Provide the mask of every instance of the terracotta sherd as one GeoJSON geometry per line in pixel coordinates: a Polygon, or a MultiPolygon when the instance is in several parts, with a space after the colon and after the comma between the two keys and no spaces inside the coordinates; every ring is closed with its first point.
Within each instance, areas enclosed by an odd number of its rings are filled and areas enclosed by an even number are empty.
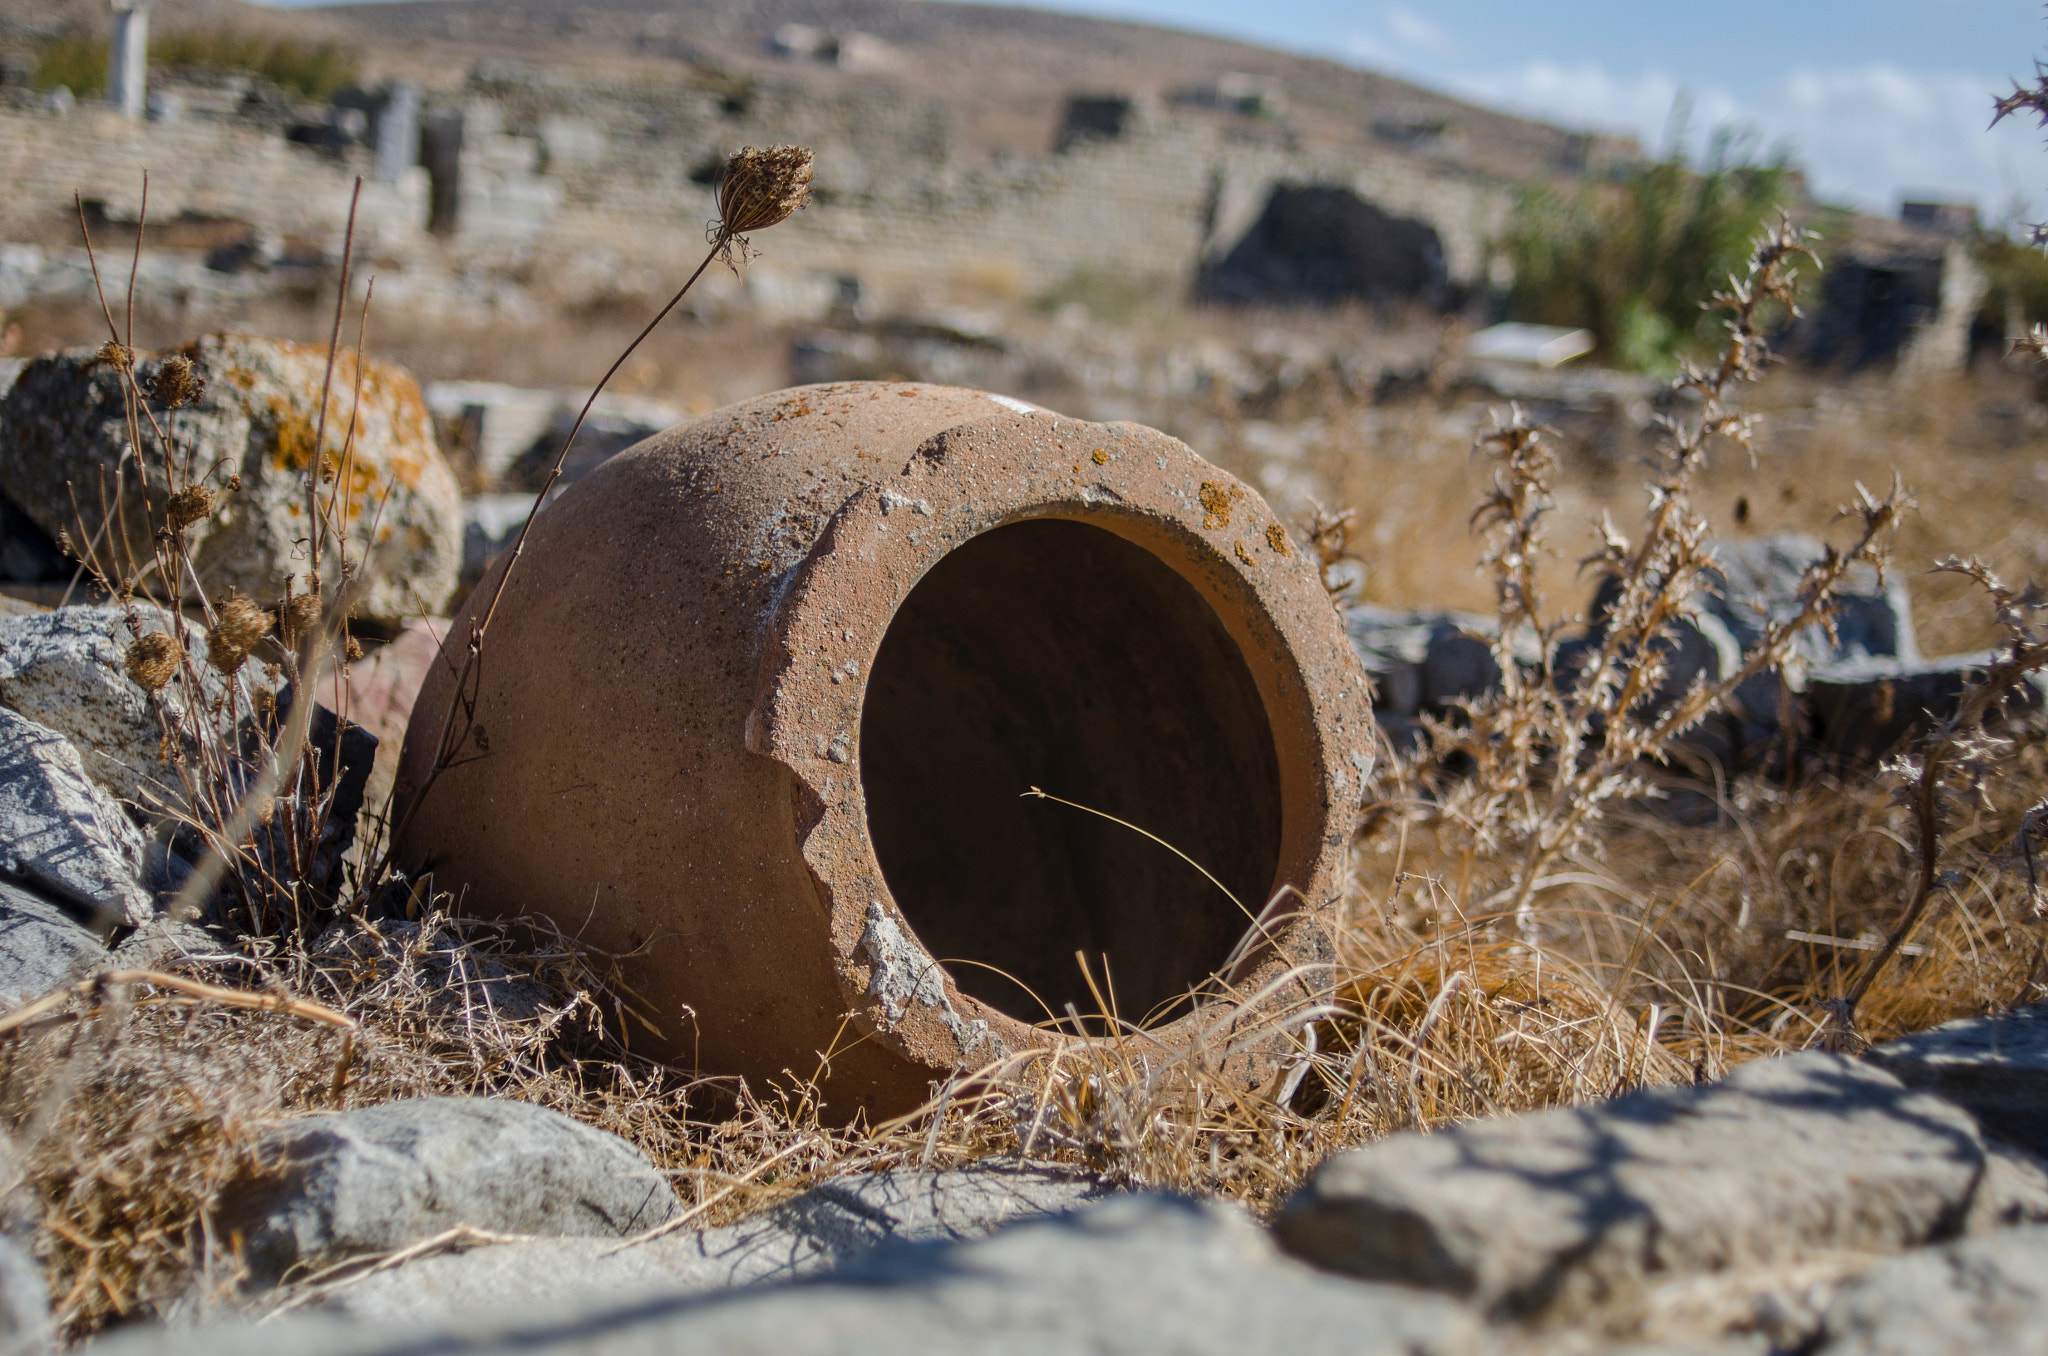
{"type": "MultiPolygon", "coordinates": [[[[1167,1047],[1222,1043],[1239,1000],[1329,957],[1326,921],[1375,746],[1367,684],[1316,571],[1258,495],[1172,438],[1139,425],[1087,423],[972,389],[861,382],[798,388],[723,409],[649,439],[577,483],[538,516],[471,673],[474,720],[452,699],[472,625],[496,593],[503,557],[471,597],[416,705],[400,769],[401,856],[476,911],[538,915],[617,953],[658,1037],[629,1019],[629,1042],[710,1075],[820,1078],[835,1117],[912,1108],[935,1080],[1052,1044],[1110,1007],[1167,1047]],[[1035,787],[1146,831],[1028,794],[1035,787]]],[[[1263,1077],[1260,1059],[1236,1054],[1236,1076],[1263,1077]]]]}

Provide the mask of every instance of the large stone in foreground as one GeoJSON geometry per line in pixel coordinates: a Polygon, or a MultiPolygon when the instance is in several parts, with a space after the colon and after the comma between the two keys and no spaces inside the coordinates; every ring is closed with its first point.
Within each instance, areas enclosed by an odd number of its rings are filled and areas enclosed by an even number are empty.
{"type": "MultiPolygon", "coordinates": [[[[163,757],[164,724],[153,703],[164,702],[174,725],[183,722],[185,683],[175,681],[154,699],[126,675],[123,661],[132,638],[126,611],[120,607],[79,605],[33,615],[0,617],[0,702],[67,738],[80,750],[85,769],[98,784],[131,803],[148,806],[183,802],[183,779],[163,757]]],[[[205,638],[197,627],[181,623],[185,650],[194,656],[209,703],[225,692],[225,682],[204,664],[205,638]]],[[[135,617],[145,633],[165,629],[166,615],[158,608],[138,604],[135,617]]]]}
{"type": "Polygon", "coordinates": [[[155,900],[139,882],[144,854],[144,837],[113,798],[88,778],[78,752],[65,738],[13,710],[0,705],[0,876],[29,889],[102,938],[119,925],[139,926],[155,916],[155,900]]]}
{"type": "Polygon", "coordinates": [[[187,1331],[126,1331],[94,1345],[98,1356],[400,1356],[822,1356],[874,1352],[897,1356],[1156,1356],[1246,1356],[1250,1353],[1343,1353],[1347,1356],[1478,1356],[1481,1327],[1467,1309],[1434,1296],[1324,1276],[1280,1256],[1257,1226],[1229,1207],[1134,1195],[1061,1219],[1018,1225],[978,1242],[890,1246],[825,1279],[749,1290],[723,1298],[655,1297],[576,1308],[472,1311],[432,1325],[404,1322],[359,1325],[308,1319],[187,1331]]]}
{"type": "Polygon", "coordinates": [[[2048,1156],[2048,1006],[2035,1006],[2008,1013],[1954,1021],[1880,1045],[1869,1052],[1868,1058],[1912,1087],[1931,1091],[1966,1108],[1985,1130],[2039,1155],[2048,1156]]]}
{"type": "Polygon", "coordinates": [[[54,906],[33,893],[0,882],[0,1013],[14,1010],[108,962],[108,954],[96,939],[54,906]]]}
{"type": "Polygon", "coordinates": [[[624,1248],[613,1238],[538,1239],[422,1258],[330,1293],[320,1307],[361,1319],[429,1321],[460,1310],[551,1303],[570,1305],[657,1292],[713,1291],[813,1275],[891,1243],[959,1241],[980,1237],[1009,1222],[1064,1213],[1099,1200],[1112,1190],[1095,1177],[1054,1166],[986,1161],[940,1173],[904,1169],[830,1181],[732,1225],[677,1233],[624,1248]]]}
{"type": "Polygon", "coordinates": [[[2038,1356],[2048,1349],[2048,1228],[2034,1227],[2005,1231],[1899,1257],[1879,1265],[1845,1287],[1827,1313],[1816,1356],[2038,1356]]]}
{"type": "Polygon", "coordinates": [[[256,1153],[265,1170],[231,1184],[223,1193],[213,1222],[221,1237],[240,1233],[252,1284],[272,1284],[295,1270],[315,1269],[350,1256],[398,1249],[461,1225],[499,1234],[629,1236],[671,1219],[680,1207],[667,1179],[625,1141],[548,1109],[526,1103],[468,1098],[421,1098],[289,1122],[265,1138],[256,1153]]]}
{"type": "MultiPolygon", "coordinates": [[[[441,454],[416,382],[399,368],[342,352],[326,395],[324,438],[320,433],[325,347],[218,333],[180,347],[206,385],[199,403],[175,410],[152,407],[156,421],[199,469],[219,468],[213,487],[238,474],[241,484],[187,534],[208,589],[234,588],[262,600],[279,597],[286,578],[297,573],[304,588],[305,476],[317,456],[347,477],[342,493],[367,587],[356,606],[360,616],[397,620],[442,608],[455,584],[462,532],[458,486],[441,454]],[[353,414],[353,443],[344,459],[353,414]]],[[[161,450],[148,427],[133,457],[123,458],[129,440],[123,377],[91,348],[43,356],[31,362],[0,404],[0,486],[46,533],[90,541],[120,485],[119,529],[135,561],[149,561],[168,495],[161,450]]],[[[137,380],[150,390],[161,355],[138,361],[137,380]]]]}
{"type": "Polygon", "coordinates": [[[1330,1160],[1285,1208],[1274,1226],[1285,1248],[1315,1264],[1362,1278],[1395,1281],[1461,1295],[1502,1318],[1563,1318],[1632,1297],[1654,1281],[1829,1252],[1892,1253],[1957,1234],[1966,1221],[1985,1160],[1984,1144],[1968,1114],[1857,1061],[1815,1053],[1745,1065],[1712,1087],[1642,1091],[1602,1104],[1462,1125],[1429,1135],[1404,1134],[1330,1160]]]}

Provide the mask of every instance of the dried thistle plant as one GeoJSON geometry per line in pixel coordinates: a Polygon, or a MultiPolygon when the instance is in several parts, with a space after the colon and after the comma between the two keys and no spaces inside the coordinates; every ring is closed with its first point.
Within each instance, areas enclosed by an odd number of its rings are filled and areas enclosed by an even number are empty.
{"type": "MultiPolygon", "coordinates": [[[[350,556],[350,510],[338,494],[323,498],[310,474],[307,594],[330,588],[333,601],[261,675],[246,662],[273,625],[270,612],[246,596],[210,599],[185,531],[217,509],[221,494],[240,487],[225,465],[205,469],[159,413],[203,400],[205,376],[186,353],[167,354],[139,367],[133,343],[134,277],[148,220],[148,180],[145,174],[125,325],[116,322],[81,202],[78,220],[108,336],[95,359],[117,370],[151,548],[142,559],[123,533],[92,532],[82,521],[62,538],[99,590],[122,607],[131,639],[123,667],[151,697],[171,781],[149,789],[159,828],[197,863],[169,912],[189,920],[207,907],[249,935],[317,925],[335,901],[311,897],[297,866],[319,861],[335,778],[307,743],[314,702],[295,702],[283,723],[274,718],[279,680],[310,694],[347,647],[346,606],[362,566],[350,556]],[[192,663],[181,638],[188,608],[205,616],[205,665],[192,663]],[[262,845],[250,839],[257,808],[272,801],[293,807],[290,817],[274,815],[262,845]]],[[[344,280],[336,295],[335,332],[319,397],[323,426],[314,443],[322,447],[353,249],[359,182],[343,240],[344,280]]],[[[99,505],[103,516],[118,513],[125,479],[99,505]]],[[[353,454],[353,415],[340,450],[344,461],[353,454]]]]}
{"type": "Polygon", "coordinates": [[[221,604],[215,622],[207,633],[209,662],[218,672],[231,675],[241,668],[249,655],[268,633],[272,622],[271,615],[243,595],[230,595],[221,604]]]}
{"type": "Polygon", "coordinates": [[[1899,484],[1881,500],[1862,490],[1845,513],[1860,522],[1858,539],[1846,552],[1829,548],[1801,579],[1797,613],[1773,622],[1732,672],[1697,677],[1683,692],[1669,691],[1670,659],[1714,563],[1705,549],[1710,526],[1694,504],[1694,484],[1714,446],[1726,443],[1752,456],[1753,423],[1732,401],[1738,387],[1758,379],[1769,356],[1764,330],[1772,314],[1795,314],[1796,263],[1811,257],[1805,236],[1784,221],[1758,241],[1746,271],[1713,300],[1725,317],[1727,343],[1718,364],[1705,369],[1686,364],[1672,384],[1674,397],[1696,403],[1696,413],[1661,418],[1660,458],[1640,539],[1633,544],[1608,522],[1587,565],[1601,569],[1611,581],[1604,610],[1596,619],[1547,612],[1537,586],[1537,563],[1549,550],[1542,532],[1558,465],[1547,432],[1514,409],[1479,441],[1498,469],[1473,521],[1488,534],[1483,563],[1495,580],[1498,626],[1490,641],[1501,679],[1494,695],[1461,704],[1455,720],[1425,720],[1422,748],[1388,764],[1396,795],[1425,817],[1455,825],[1481,857],[1514,846],[1504,877],[1477,910],[1507,909],[1526,941],[1537,935],[1536,895],[1546,868],[1562,854],[1589,845],[1593,829],[1614,802],[1653,793],[1649,769],[1672,756],[1677,739],[1727,703],[1745,679],[1786,661],[1801,631],[1826,624],[1838,591],[1859,564],[1884,568],[1890,538],[1910,501],[1899,484]]]}
{"type": "Polygon", "coordinates": [[[181,354],[171,354],[160,361],[151,385],[151,396],[168,407],[176,408],[195,404],[204,397],[205,382],[197,373],[190,359],[181,354]]]}
{"type": "Polygon", "coordinates": [[[130,679],[147,692],[159,692],[175,678],[182,655],[176,642],[168,633],[152,630],[135,639],[128,648],[124,657],[124,669],[130,679]]]}
{"type": "Polygon", "coordinates": [[[717,197],[719,217],[713,229],[713,238],[721,243],[780,224],[809,203],[815,158],[809,149],[788,144],[761,149],[746,146],[729,157],[722,172],[717,197]]]}
{"type": "Polygon", "coordinates": [[[482,733],[474,721],[476,693],[487,636],[500,599],[520,561],[533,520],[562,475],[568,454],[600,395],[633,354],[678,305],[716,259],[735,267],[732,252],[736,243],[743,259],[748,251],[743,232],[764,230],[784,221],[808,202],[815,158],[808,148],[785,145],[761,150],[746,147],[728,159],[718,191],[719,217],[707,231],[711,249],[674,295],[663,305],[599,378],[568,431],[527,516],[502,559],[483,609],[473,611],[463,656],[434,744],[435,758],[413,793],[405,814],[387,833],[387,850],[372,874],[379,881],[391,870],[390,850],[403,838],[414,814],[434,789],[442,772],[481,749],[482,733]]]}

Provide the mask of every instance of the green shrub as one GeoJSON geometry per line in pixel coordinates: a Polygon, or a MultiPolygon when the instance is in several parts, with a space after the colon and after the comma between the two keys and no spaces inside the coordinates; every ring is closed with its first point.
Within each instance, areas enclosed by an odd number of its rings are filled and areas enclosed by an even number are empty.
{"type": "Polygon", "coordinates": [[[169,31],[151,40],[151,62],[162,66],[249,72],[281,88],[317,100],[325,100],[341,89],[358,81],[361,70],[360,55],[355,49],[330,41],[310,43],[287,37],[253,33],[229,27],[169,31]]]}
{"type": "Polygon", "coordinates": [[[1650,163],[1624,182],[1588,185],[1569,195],[1539,184],[1521,191],[1503,242],[1516,275],[1509,298],[1509,315],[1515,320],[1588,328],[1595,336],[1599,361],[1636,370],[1667,371],[1681,357],[1705,352],[1721,338],[1720,329],[1702,307],[1746,261],[1752,240],[1786,201],[1790,171],[1782,159],[1765,164],[1750,160],[1747,143],[1725,132],[1717,136],[1703,166],[1696,169],[1678,154],[1650,163]]]}
{"type": "Polygon", "coordinates": [[[97,95],[104,89],[109,57],[109,41],[103,36],[81,31],[75,31],[60,35],[44,43],[38,52],[34,80],[36,89],[46,91],[62,86],[81,96],[97,95]]]}
{"type": "Polygon", "coordinates": [[[2048,258],[2039,247],[2000,233],[1987,233],[1974,241],[1974,253],[1987,278],[1988,286],[1982,314],[2000,325],[2011,310],[2016,308],[2024,324],[2048,323],[2048,258]]]}
{"type": "MultiPolygon", "coordinates": [[[[311,43],[288,37],[259,34],[229,27],[171,30],[152,36],[149,55],[152,66],[252,73],[287,91],[323,101],[361,77],[360,53],[354,49],[331,41],[311,43]]],[[[100,94],[104,89],[110,48],[106,36],[75,30],[46,41],[39,51],[34,84],[43,91],[64,85],[80,96],[100,94]]]]}

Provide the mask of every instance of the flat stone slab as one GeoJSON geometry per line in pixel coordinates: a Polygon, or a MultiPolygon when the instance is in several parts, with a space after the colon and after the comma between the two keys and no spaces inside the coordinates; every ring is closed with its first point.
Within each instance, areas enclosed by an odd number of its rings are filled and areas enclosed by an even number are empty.
{"type": "Polygon", "coordinates": [[[616,1238],[542,1239],[427,1257],[333,1290],[320,1297],[317,1307],[361,1319],[429,1321],[463,1309],[555,1302],[568,1304],[654,1293],[721,1290],[818,1274],[891,1242],[965,1241],[987,1235],[1005,1223],[1066,1213],[1112,1195],[1114,1190],[1092,1175],[1052,1166],[985,1162],[939,1173],[906,1169],[830,1181],[730,1226],[682,1232],[623,1248],[616,1238]]]}
{"type": "Polygon", "coordinates": [[[2003,1231],[1885,1261],[1848,1285],[1829,1308],[1815,1356],[2037,1356],[2048,1351],[2048,1227],[2030,1227],[2003,1231]]]}
{"type": "Polygon", "coordinates": [[[1343,1353],[1347,1356],[1480,1356],[1482,1327],[1468,1310],[1439,1296],[1331,1277],[1283,1257],[1253,1221],[1231,1207],[1156,1196],[1128,1196],[1062,1218],[1019,1224],[979,1241],[890,1245],[827,1277],[709,1297],[683,1296],[516,1312],[501,1308],[472,1311],[429,1325],[406,1321],[354,1324],[333,1318],[293,1318],[188,1331],[127,1329],[90,1346],[95,1356],[526,1356],[827,1356],[872,1352],[896,1356],[1159,1356],[1245,1356],[1255,1352],[1343,1353]]]}
{"type": "Polygon", "coordinates": [[[1602,1104],[1464,1124],[1428,1135],[1405,1133],[1329,1160],[1285,1207],[1274,1225],[1283,1247],[1318,1265],[1361,1278],[1401,1282],[1466,1297],[1498,1319],[1564,1319],[1639,1298],[1646,1287],[1690,1275],[1787,1262],[1822,1253],[1892,1254],[1959,1234],[1968,1219],[1987,1156],[1976,1125],[1964,1111],[1856,1060],[1811,1053],[1742,1065],[1718,1085],[1637,1092],[1602,1104]]]}
{"type": "Polygon", "coordinates": [[[31,892],[0,882],[0,1014],[15,1009],[108,963],[109,955],[96,939],[58,909],[31,892]]]}
{"type": "Polygon", "coordinates": [[[62,908],[76,923],[103,937],[120,925],[140,926],[156,916],[155,900],[140,882],[145,847],[143,835],[112,796],[89,778],[78,749],[62,735],[13,710],[0,705],[0,873],[62,908]]]}
{"type": "Polygon", "coordinates": [[[258,1171],[229,1184],[222,1193],[213,1224],[223,1237],[239,1234],[252,1285],[258,1287],[356,1255],[396,1250],[462,1225],[494,1233],[627,1237],[667,1221],[681,1208],[666,1178],[625,1141],[541,1106],[480,1098],[421,1098],[287,1122],[257,1144],[258,1171]]]}
{"type": "Polygon", "coordinates": [[[1868,1052],[1867,1058],[1911,1087],[1929,1090],[1966,1108],[1988,1132],[2039,1155],[2048,1156],[2048,1005],[2023,1008],[2010,1013],[1955,1021],[1880,1045],[1868,1052]]]}

